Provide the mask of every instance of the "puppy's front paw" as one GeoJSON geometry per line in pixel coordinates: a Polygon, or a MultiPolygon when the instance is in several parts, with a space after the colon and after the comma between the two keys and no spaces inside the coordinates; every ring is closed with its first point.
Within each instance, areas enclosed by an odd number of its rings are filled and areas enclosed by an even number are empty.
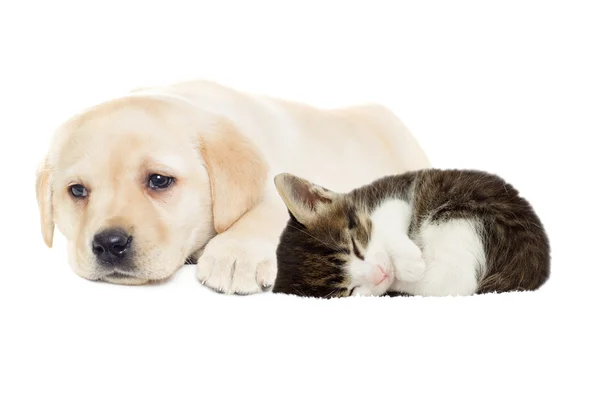
{"type": "Polygon", "coordinates": [[[412,250],[401,255],[395,256],[392,259],[396,275],[396,279],[405,282],[416,282],[423,278],[426,268],[426,264],[419,249],[415,246],[412,250]]]}
{"type": "Polygon", "coordinates": [[[250,238],[230,237],[225,233],[212,239],[207,245],[197,264],[197,278],[205,285],[219,292],[230,294],[249,294],[258,293],[266,290],[272,286],[276,275],[276,244],[263,240],[250,238]]]}

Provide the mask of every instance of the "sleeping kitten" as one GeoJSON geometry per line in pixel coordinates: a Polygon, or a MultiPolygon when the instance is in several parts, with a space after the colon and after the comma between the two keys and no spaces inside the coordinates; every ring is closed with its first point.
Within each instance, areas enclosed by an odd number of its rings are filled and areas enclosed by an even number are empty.
{"type": "Polygon", "coordinates": [[[289,174],[275,176],[275,184],[289,211],[290,219],[282,234],[277,251],[278,270],[273,292],[315,297],[342,297],[354,295],[381,295],[391,292],[428,296],[467,295],[478,293],[535,290],[548,279],[550,271],[550,252],[548,239],[540,221],[530,205],[514,188],[495,175],[477,171],[428,169],[384,178],[346,194],[336,193],[289,174]]]}

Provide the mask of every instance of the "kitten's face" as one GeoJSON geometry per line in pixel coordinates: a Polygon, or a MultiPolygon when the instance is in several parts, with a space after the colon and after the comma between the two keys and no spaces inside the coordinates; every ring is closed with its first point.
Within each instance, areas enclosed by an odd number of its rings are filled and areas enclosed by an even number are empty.
{"type": "Polygon", "coordinates": [[[276,179],[276,185],[290,212],[291,218],[282,234],[277,251],[278,271],[273,292],[315,297],[344,297],[352,295],[381,295],[386,293],[395,278],[390,258],[383,245],[373,233],[373,228],[367,208],[349,195],[335,193],[288,174],[281,174],[276,179]]]}

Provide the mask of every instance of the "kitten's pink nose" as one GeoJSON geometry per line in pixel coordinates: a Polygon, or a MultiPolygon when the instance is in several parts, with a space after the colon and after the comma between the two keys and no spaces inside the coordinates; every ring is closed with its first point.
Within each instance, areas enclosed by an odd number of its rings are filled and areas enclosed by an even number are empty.
{"type": "Polygon", "coordinates": [[[388,275],[380,264],[378,264],[377,267],[379,271],[379,274],[377,274],[378,276],[376,280],[376,285],[378,285],[380,284],[387,279],[389,275],[388,275]]]}

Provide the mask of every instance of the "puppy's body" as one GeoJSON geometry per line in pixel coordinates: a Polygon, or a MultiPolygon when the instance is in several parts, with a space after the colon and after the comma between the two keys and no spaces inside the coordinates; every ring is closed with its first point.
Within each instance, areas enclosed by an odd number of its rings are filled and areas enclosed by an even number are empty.
{"type": "MultiPolygon", "coordinates": [[[[333,187],[340,187],[350,190],[356,181],[369,182],[391,168],[402,170],[416,169],[415,165],[430,164],[424,153],[410,133],[397,117],[384,107],[374,104],[327,110],[315,108],[307,105],[264,96],[246,94],[208,81],[193,81],[162,87],[135,90],[136,94],[160,95],[169,94],[187,99],[201,112],[207,112],[226,117],[240,128],[240,133],[249,138],[255,143],[268,162],[271,176],[283,171],[304,171],[310,175],[322,176],[333,187]],[[343,171],[352,171],[356,176],[350,176],[343,171]]],[[[267,184],[269,191],[276,192],[271,179],[267,184]]]]}
{"type": "Polygon", "coordinates": [[[279,235],[287,220],[287,211],[278,199],[272,180],[276,174],[285,171],[317,180],[337,191],[346,191],[382,176],[428,167],[430,163],[414,138],[393,114],[381,106],[371,105],[332,110],[324,110],[268,97],[245,94],[211,82],[195,81],[137,90],[126,96],[94,107],[72,118],[59,128],[47,158],[39,170],[37,185],[44,237],[51,246],[54,223],[68,239],[70,262],[75,271],[85,278],[120,283],[138,284],[168,277],[194,252],[198,257],[198,278],[208,286],[229,293],[253,293],[271,285],[275,276],[275,251],[279,235]],[[109,263],[99,261],[96,242],[98,232],[122,231],[130,240],[130,248],[109,263]],[[152,189],[149,178],[157,174],[173,177],[173,184],[163,190],[152,189]],[[73,198],[70,186],[80,184],[88,189],[86,198],[73,198]]]}

